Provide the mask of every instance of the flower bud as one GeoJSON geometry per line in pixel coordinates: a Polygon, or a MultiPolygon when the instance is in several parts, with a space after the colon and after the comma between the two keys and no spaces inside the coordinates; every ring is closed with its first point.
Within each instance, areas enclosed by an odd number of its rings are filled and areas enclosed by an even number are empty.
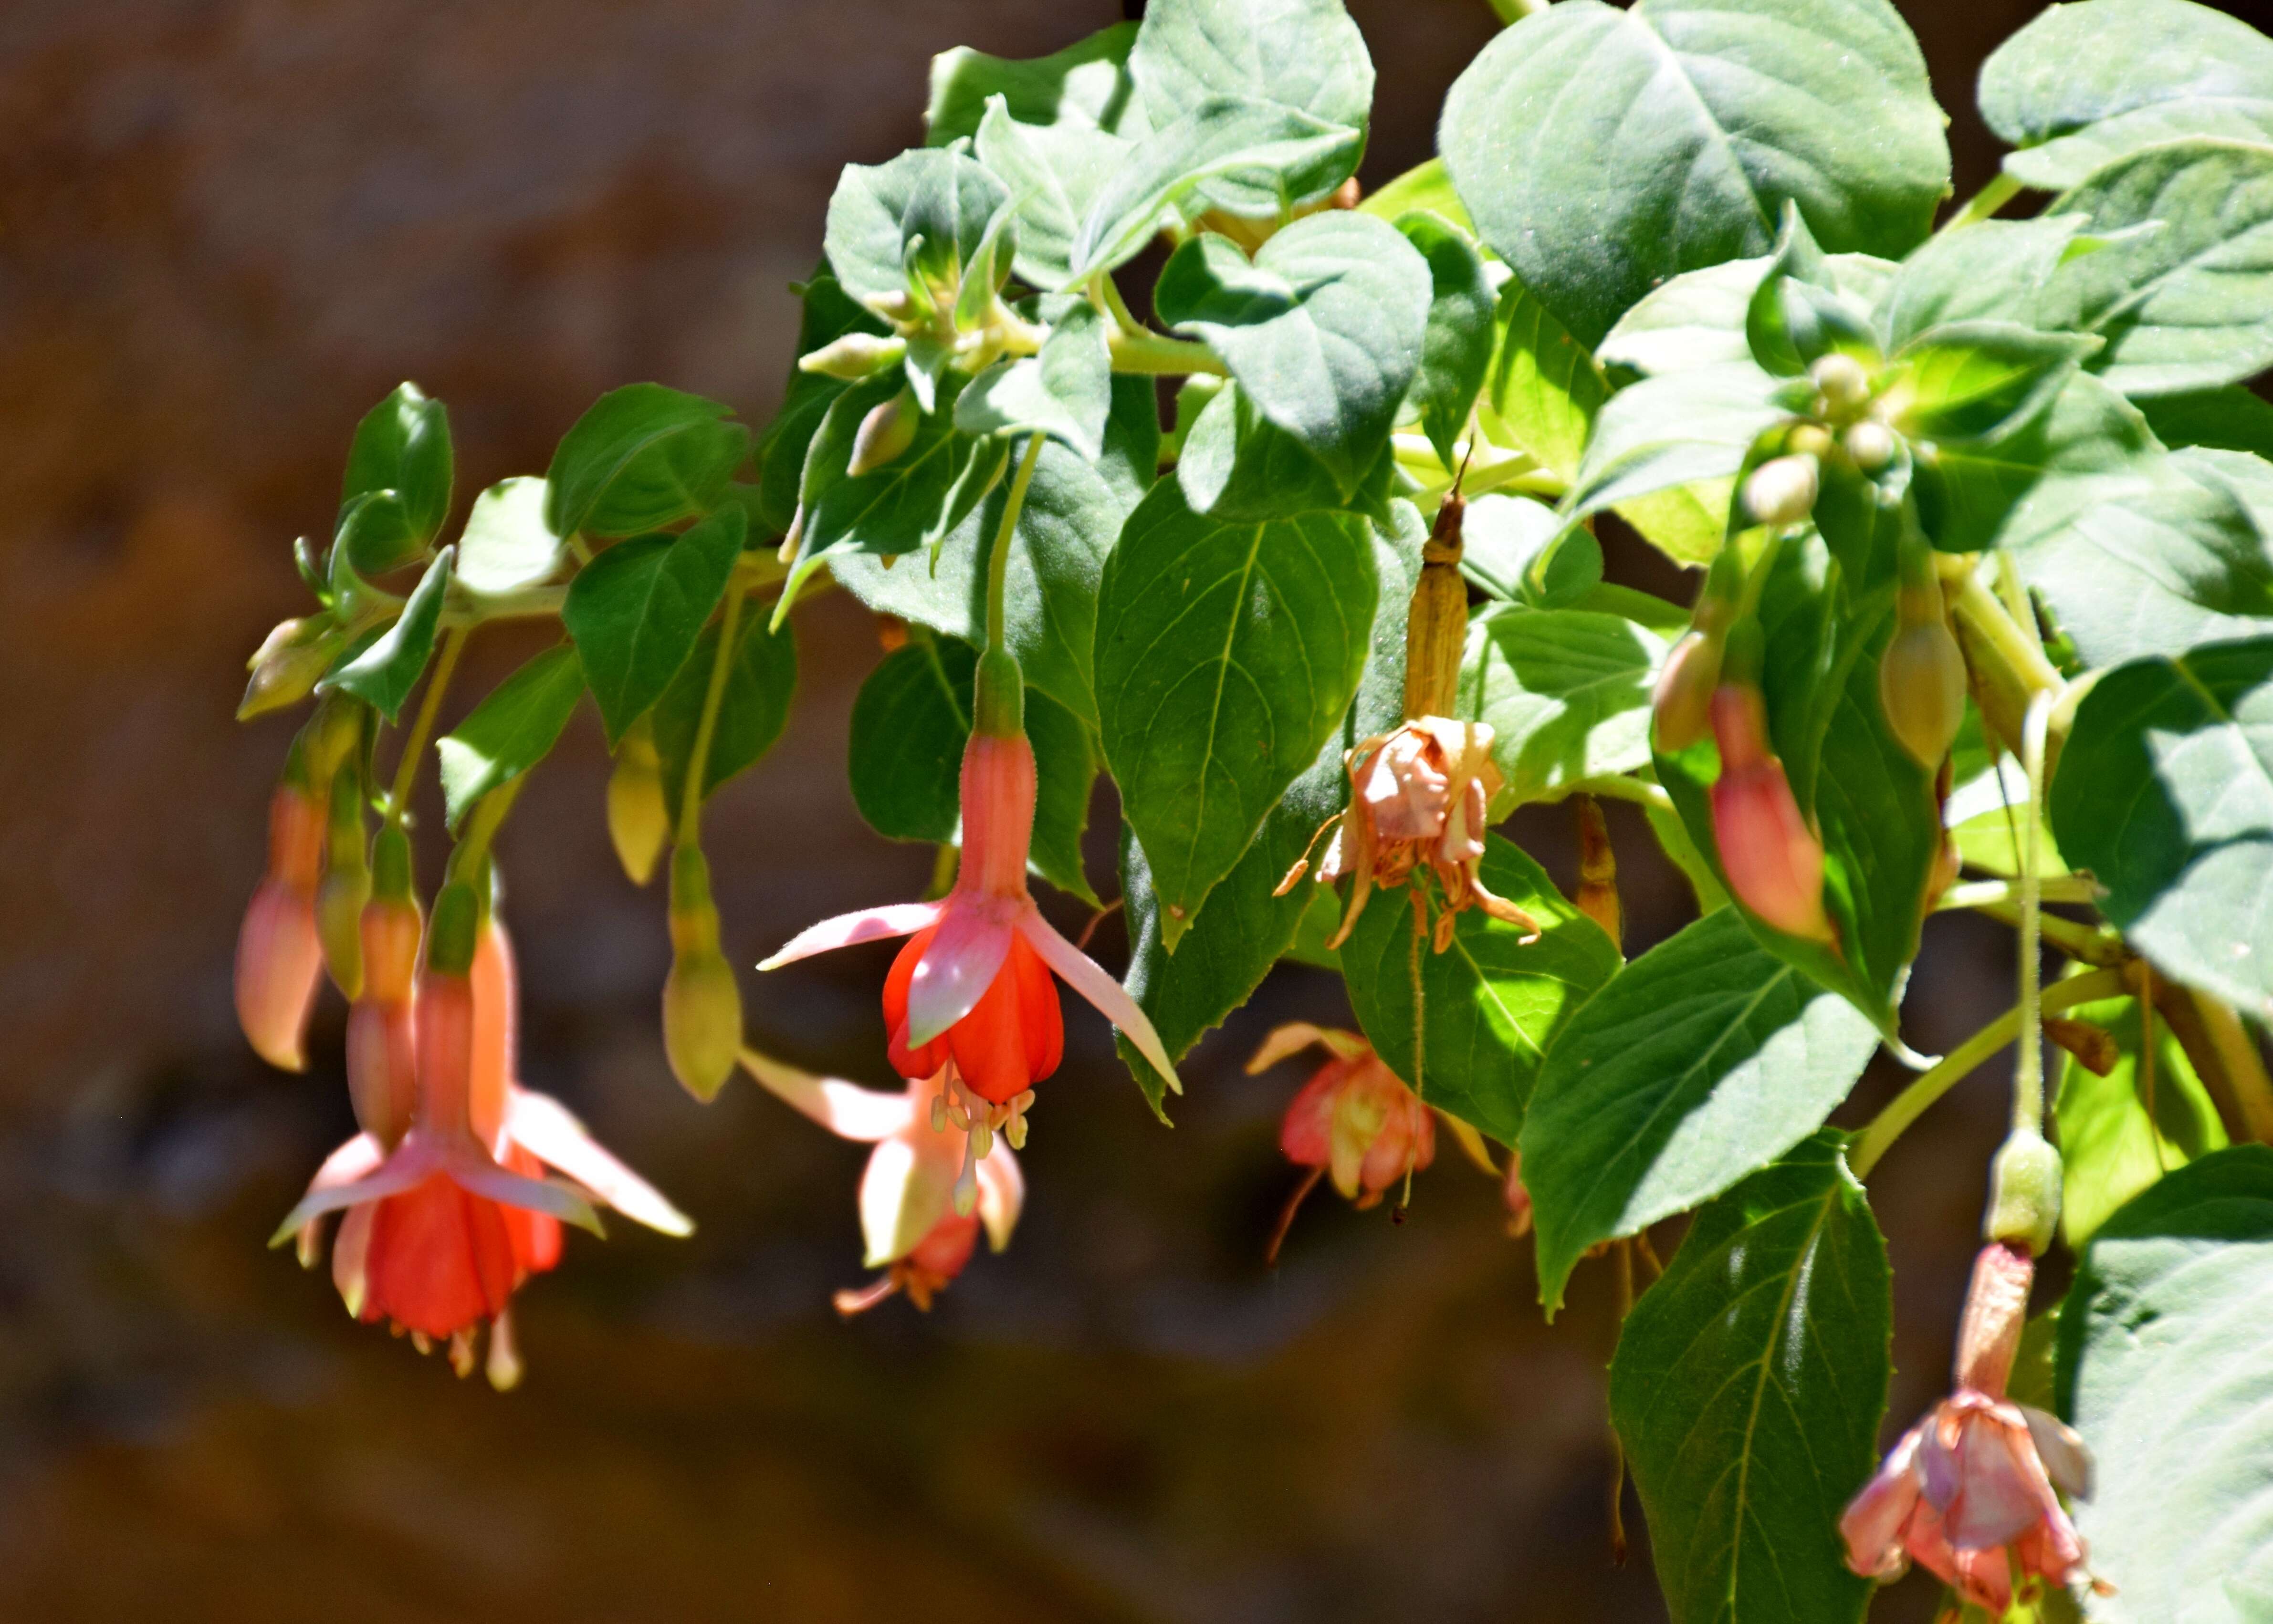
{"type": "Polygon", "coordinates": [[[1669,755],[1684,751],[1704,737],[1710,723],[1712,700],[1720,680],[1723,647],[1722,636],[1699,628],[1689,631],[1677,641],[1661,672],[1654,697],[1654,742],[1658,750],[1669,755]]]}
{"type": "Polygon", "coordinates": [[[1843,447],[1860,470],[1867,475],[1877,475],[1894,461],[1898,449],[1894,432],[1887,425],[1874,419],[1867,418],[1849,427],[1843,437],[1843,447]]]}
{"type": "Polygon", "coordinates": [[[1819,474],[1814,458],[1803,455],[1784,455],[1761,464],[1746,478],[1741,498],[1752,524],[1780,527],[1799,523],[1812,513],[1819,491],[1819,474]]]}
{"type": "Polygon", "coordinates": [[[241,722],[295,704],[307,696],[346,642],[329,613],[285,620],[274,627],[247,664],[251,677],[236,715],[241,722]]]}
{"type": "Polygon", "coordinates": [[[408,1130],[416,1096],[415,987],[424,921],[412,888],[408,839],[399,827],[381,830],[374,851],[371,900],[363,909],[359,923],[363,984],[349,1016],[346,1052],[349,1088],[358,1124],[384,1144],[392,1145],[408,1130]]]}
{"type": "Polygon", "coordinates": [[[371,893],[371,879],[367,859],[360,773],[349,768],[334,775],[326,868],[317,896],[317,923],[326,963],[339,991],[351,1001],[360,995],[364,978],[360,918],[371,893]]]}
{"type": "Polygon", "coordinates": [[[850,381],[859,381],[902,360],[907,348],[904,338],[853,332],[799,358],[799,370],[850,381]]]}
{"type": "Polygon", "coordinates": [[[711,898],[707,863],[699,849],[683,846],[674,854],[670,928],[675,956],[664,992],[663,1012],[665,1049],[673,1074],[688,1091],[706,1103],[716,1096],[737,1063],[743,1036],[742,1012],[737,979],[719,948],[719,919],[711,898]]]}
{"type": "Polygon", "coordinates": [[[1786,454],[1812,456],[1819,460],[1832,452],[1834,442],[1829,433],[1822,425],[1809,421],[1794,424],[1789,430],[1782,444],[1786,454]]]}
{"type": "Polygon", "coordinates": [[[1888,644],[1879,664],[1879,686],[1882,708],[1892,732],[1913,758],[1929,769],[1938,767],[1947,753],[1962,721],[1966,692],[1965,666],[1955,640],[1944,622],[1937,617],[1902,626],[1888,644]]]}
{"type": "Polygon", "coordinates": [[[911,390],[903,389],[897,395],[871,409],[857,428],[846,474],[856,478],[889,464],[906,451],[912,443],[922,417],[911,390]]]}
{"type": "Polygon", "coordinates": [[[1714,828],[1722,866],[1733,895],[1768,924],[1788,934],[1827,943],[1834,938],[1821,902],[1824,850],[1799,812],[1781,761],[1769,752],[1763,701],[1757,689],[1724,684],[1712,700],[1712,722],[1722,757],[1722,771],[1710,793],[1714,828]]]}
{"type": "Polygon", "coordinates": [[[1850,415],[1868,400],[1871,377],[1859,361],[1844,352],[1834,351],[1820,356],[1809,369],[1809,375],[1820,393],[1828,415],[1850,415]]]}
{"type": "Polygon", "coordinates": [[[270,801],[268,868],[249,906],[240,930],[235,969],[235,997],[241,1026],[257,1053],[283,1070],[304,1069],[304,1033],[321,969],[321,949],[316,926],[315,898],[324,834],[324,809],[305,787],[288,781],[279,785],[270,801]]]}
{"type": "Polygon", "coordinates": [[[1984,1238],[2038,1256],[2047,1249],[2057,1230],[2061,1201],[2062,1164],[2059,1152],[2034,1129],[2016,1127],[1999,1150],[1992,1164],[1990,1208],[1984,1224],[1984,1238]]]}
{"type": "Polygon", "coordinates": [[[659,754],[654,741],[651,720],[644,717],[623,735],[607,790],[608,826],[615,851],[624,870],[634,884],[643,886],[649,879],[670,834],[671,825],[666,789],[662,781],[659,754]]]}

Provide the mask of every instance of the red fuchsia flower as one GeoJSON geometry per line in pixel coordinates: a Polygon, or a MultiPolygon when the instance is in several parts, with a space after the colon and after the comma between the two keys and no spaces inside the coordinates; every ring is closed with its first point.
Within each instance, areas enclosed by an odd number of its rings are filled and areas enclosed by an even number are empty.
{"type": "Polygon", "coordinates": [[[1322,1178],[1330,1175],[1337,1190],[1362,1211],[1378,1203],[1388,1188],[1432,1164],[1435,1152],[1435,1125],[1431,1111],[1357,1034],[1296,1022],[1274,1029],[1248,1064],[1248,1074],[1256,1074],[1315,1044],[1327,1050],[1328,1059],[1292,1100],[1281,1124],[1280,1147],[1291,1163],[1311,1170],[1289,1202],[1266,1255],[1273,1260],[1298,1209],[1322,1178]]]}
{"type": "Polygon", "coordinates": [[[330,1156],[276,1236],[297,1235],[304,1261],[314,1261],[324,1214],[345,1209],[333,1254],[334,1278],[352,1315],[367,1321],[387,1320],[421,1343],[446,1339],[460,1374],[471,1371],[474,1335],[484,1322],[492,1328],[488,1371],[494,1385],[510,1387],[521,1373],[506,1312],[511,1295],[527,1277],[559,1261],[562,1221],[600,1232],[590,1197],[667,1233],[687,1234],[692,1225],[662,1197],[590,1140],[570,1113],[545,1096],[520,1088],[514,1080],[516,1015],[512,953],[495,920],[482,927],[467,974],[426,969],[416,996],[416,1103],[407,1128],[391,1146],[371,1125],[330,1156]],[[540,1177],[545,1163],[570,1174],[581,1189],[540,1177]]]}
{"type": "Polygon", "coordinates": [[[1027,890],[1026,872],[1035,795],[1034,757],[1024,736],[974,730],[967,744],[962,770],[963,853],[956,884],[944,901],[882,906],[836,917],[803,931],[759,968],[769,970],[821,952],[874,940],[909,936],[886,979],[882,1000],[893,1066],[904,1077],[916,1081],[943,1074],[947,1103],[979,1133],[1013,1126],[1019,1139],[1032,1085],[1054,1072],[1063,1051],[1061,1014],[1051,972],[1064,980],[1123,1032],[1173,1088],[1178,1086],[1174,1067],[1149,1020],[1115,980],[1044,920],[1027,890]]]}
{"type": "Polygon", "coordinates": [[[2060,1587],[2084,1572],[2085,1547],[2055,1492],[2087,1499],[2093,1471],[2089,1451],[2075,1433],[2046,1412],[2007,1400],[2004,1390],[2023,1329],[2033,1264],[2024,1252],[1994,1242],[1978,1254],[1959,1336],[1954,1391],[1905,1434],[1841,1519],[1849,1568],[1868,1577],[1891,1581],[1915,1559],[1957,1590],[1962,1598],[2001,1618],[2014,1598],[2014,1575],[2060,1587]]]}
{"type": "Polygon", "coordinates": [[[1749,685],[1728,684],[1714,691],[1711,717],[1721,756],[1721,772],[1710,792],[1714,838],[1731,893],[1769,924],[1786,933],[1828,943],[1834,938],[1821,900],[1824,849],[1799,812],[1781,760],[1769,750],[1764,702],[1758,690],[1749,685]]]}
{"type": "Polygon", "coordinates": [[[1023,1177],[1010,1146],[974,1132],[970,1119],[957,1120],[946,1075],[953,1062],[930,1078],[911,1079],[904,1095],[884,1094],[836,1079],[818,1078],[746,1049],[741,1061],[768,1090],[842,1138],[874,1144],[858,1194],[868,1267],[886,1270],[866,1288],[836,1294],[837,1312],[850,1317],[903,1291],[921,1310],[959,1274],[969,1260],[982,1226],[996,1253],[1006,1248],[1024,1203],[1023,1177]]]}
{"type": "Polygon", "coordinates": [[[304,1035],[322,969],[322,950],[317,926],[316,902],[326,830],[326,810],[307,788],[287,782],[277,785],[270,804],[267,872],[247,908],[239,935],[235,968],[235,998],[241,1027],[255,1051],[272,1065],[295,1073],[304,1069],[304,1035]]]}

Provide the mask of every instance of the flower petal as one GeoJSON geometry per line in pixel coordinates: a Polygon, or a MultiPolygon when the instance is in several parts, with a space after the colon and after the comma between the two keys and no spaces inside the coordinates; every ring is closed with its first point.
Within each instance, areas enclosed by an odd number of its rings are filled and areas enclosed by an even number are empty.
{"type": "Polygon", "coordinates": [[[441,1171],[461,1189],[488,1201],[543,1214],[602,1236],[605,1235],[598,1216],[584,1196],[562,1183],[525,1177],[506,1171],[477,1149],[446,1149],[441,1154],[441,1171]]]}
{"type": "Polygon", "coordinates": [[[871,1143],[900,1132],[909,1124],[914,1107],[907,1094],[890,1094],[863,1088],[838,1079],[816,1077],[745,1046],[739,1055],[741,1063],[768,1091],[842,1138],[871,1143]]]}
{"type": "Polygon", "coordinates": [[[1007,1247],[1023,1208],[1024,1187],[1022,1172],[1009,1146],[998,1137],[988,1156],[978,1165],[978,1212],[987,1234],[991,1249],[998,1253],[1007,1247]]]}
{"type": "Polygon", "coordinates": [[[2027,1422],[2031,1439],[2052,1484],[2076,1500],[2089,1501],[2093,1493],[2094,1462],[2090,1451],[2078,1433],[2045,1411],[2022,1403],[2017,1406],[2027,1422]]]}
{"type": "Polygon", "coordinates": [[[624,1216],[664,1233],[681,1237],[693,1233],[693,1221],[593,1139],[573,1114],[549,1096],[516,1087],[507,1096],[505,1136],[534,1156],[568,1177],[624,1216]]]}
{"type": "Polygon", "coordinates": [[[920,902],[888,905],[840,915],[808,927],[757,967],[762,971],[827,951],[874,940],[907,936],[932,924],[942,910],[940,903],[920,902]]]}
{"type": "Polygon", "coordinates": [[[1161,1075],[1173,1093],[1182,1093],[1181,1081],[1150,1020],[1116,980],[1062,936],[1036,911],[1021,919],[1016,928],[1057,975],[1116,1027],[1161,1075]]]}
{"type": "Polygon", "coordinates": [[[968,1014],[992,985],[1009,951],[1013,925],[982,905],[947,906],[941,914],[938,931],[914,969],[908,993],[906,1046],[912,1050],[932,1042],[968,1014]]]}
{"type": "Polygon", "coordinates": [[[1856,1572],[1868,1577],[1890,1577],[1899,1573],[1905,1560],[1902,1535],[1920,1495],[1914,1463],[1920,1441],[1920,1429],[1915,1426],[1900,1440],[1870,1482],[1852,1500],[1841,1517],[1840,1530],[1846,1545],[1848,1565],[1856,1572]]]}
{"type": "Polygon", "coordinates": [[[1281,1025],[1272,1030],[1246,1066],[1247,1074],[1256,1075],[1314,1044],[1324,1046],[1338,1059],[1347,1060],[1361,1059],[1369,1052],[1369,1047],[1359,1035],[1335,1029],[1324,1029],[1309,1022],[1297,1022],[1281,1025]]]}
{"type": "Polygon", "coordinates": [[[416,1186],[437,1169],[443,1159],[436,1145],[416,1132],[406,1138],[376,1171],[364,1177],[319,1187],[312,1186],[270,1238],[271,1247],[283,1245],[304,1224],[322,1214],[397,1194],[416,1186]]]}
{"type": "Polygon", "coordinates": [[[368,1298],[368,1278],[367,1261],[376,1209],[375,1204],[364,1204],[350,1209],[342,1218],[333,1248],[333,1280],[351,1318],[362,1320],[368,1298]]]}
{"type": "Polygon", "coordinates": [[[920,1139],[892,1138],[879,1142],[867,1162],[858,1195],[866,1251],[865,1267],[881,1268],[913,1252],[949,1212],[964,1144],[962,1135],[934,1135],[926,1130],[920,1139]]]}

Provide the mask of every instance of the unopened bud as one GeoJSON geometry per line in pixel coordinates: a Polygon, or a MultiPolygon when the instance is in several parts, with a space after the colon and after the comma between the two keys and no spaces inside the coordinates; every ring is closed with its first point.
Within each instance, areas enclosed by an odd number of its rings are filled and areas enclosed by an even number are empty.
{"type": "Polygon", "coordinates": [[[1889,727],[1907,752],[1924,767],[1933,769],[1947,755],[1962,722],[1966,692],[1965,666],[1954,637],[1942,620],[1938,617],[1902,626],[1890,641],[1879,662],[1880,703],[1889,727]]]}
{"type": "Polygon", "coordinates": [[[1532,1230],[1534,1224],[1534,1209],[1533,1201],[1522,1177],[1520,1151],[1511,1149],[1503,1189],[1504,1201],[1508,1213],[1506,1226],[1509,1237],[1519,1239],[1532,1230]]]}
{"type": "Polygon", "coordinates": [[[325,960],[334,984],[350,1001],[361,994],[363,977],[360,919],[372,888],[367,857],[360,773],[350,768],[335,774],[333,784],[327,861],[317,899],[317,923],[325,960]]]}
{"type": "Polygon", "coordinates": [[[719,919],[711,895],[707,862],[699,848],[683,847],[674,853],[670,924],[675,958],[663,992],[664,1048],[675,1076],[688,1091],[705,1103],[716,1097],[737,1064],[744,1031],[738,981],[719,948],[719,919]]]}
{"type": "Polygon", "coordinates": [[[856,332],[844,334],[834,341],[799,358],[799,370],[850,381],[859,381],[902,360],[907,348],[904,338],[856,332]]]}
{"type": "Polygon", "coordinates": [[[1804,422],[1794,424],[1789,430],[1784,440],[1783,450],[1787,454],[1812,456],[1819,460],[1828,455],[1834,445],[1831,435],[1821,424],[1804,422]]]}
{"type": "Polygon", "coordinates": [[[1622,942],[1622,906],[1617,882],[1617,864],[1604,815],[1598,801],[1590,795],[1575,797],[1579,847],[1579,886],[1574,900],[1578,909],[1599,924],[1615,945],[1622,942]]]}
{"type": "Polygon", "coordinates": [[[283,621],[274,627],[247,664],[251,675],[236,716],[241,722],[296,703],[307,696],[344,645],[345,639],[328,613],[283,621]]]}
{"type": "Polygon", "coordinates": [[[281,1069],[298,1071],[304,1068],[304,1033],[323,962],[315,916],[315,898],[324,838],[325,809],[304,786],[288,781],[277,786],[270,805],[267,870],[244,915],[239,935],[235,969],[235,997],[241,1026],[257,1053],[281,1069]]]}
{"type": "Polygon", "coordinates": [[[1853,356],[1835,350],[1819,358],[1809,369],[1809,374],[1821,394],[1828,413],[1834,415],[1850,415],[1869,399],[1870,376],[1861,363],[1853,356]]]}
{"type": "Polygon", "coordinates": [[[1676,644],[1660,674],[1654,698],[1654,740],[1658,750],[1669,755],[1685,750],[1704,737],[1710,724],[1713,695],[1719,685],[1724,644],[1722,636],[1700,628],[1689,631],[1676,644]]]}
{"type": "Polygon", "coordinates": [[[856,478],[890,463],[907,450],[913,442],[921,417],[911,391],[904,388],[897,395],[871,409],[857,429],[847,470],[849,475],[856,478]]]}
{"type": "Polygon", "coordinates": [[[1818,495],[1819,477],[1815,459],[1803,455],[1787,455],[1771,460],[1756,468],[1744,484],[1742,500],[1752,524],[1769,526],[1782,526],[1801,523],[1812,512],[1818,495]]]}
{"type": "Polygon", "coordinates": [[[1990,1205],[1984,1236],[2038,1257],[2049,1246],[2056,1231],[2061,1204],[2062,1165],[2059,1152],[2034,1129],[2016,1128],[2001,1147],[1992,1163],[1990,1205]]]}
{"type": "Polygon", "coordinates": [[[626,872],[634,884],[643,886],[651,876],[671,831],[667,797],[650,720],[644,717],[625,734],[619,747],[607,792],[608,825],[613,848],[626,872]]]}
{"type": "MultiPolygon", "coordinates": [[[[416,1095],[416,1039],[414,995],[423,919],[414,898],[394,892],[394,874],[383,875],[382,893],[364,908],[360,923],[363,990],[350,1008],[347,1031],[346,1057],[349,1093],[358,1124],[384,1144],[392,1145],[408,1130],[416,1095]]],[[[401,834],[390,829],[380,835],[382,854],[401,834]]],[[[386,857],[381,864],[392,871],[394,859],[386,857]]]]}
{"type": "Polygon", "coordinates": [[[1894,461],[1897,450],[1894,433],[1887,424],[1867,417],[1848,429],[1842,441],[1844,447],[1859,469],[1866,475],[1877,475],[1894,461]]]}
{"type": "Polygon", "coordinates": [[[1714,839],[1731,893],[1764,922],[1789,935],[1826,942],[1834,939],[1821,902],[1824,850],[1800,813],[1781,761],[1769,752],[1763,701],[1757,689],[1725,684],[1714,696],[1711,716],[1723,765],[1711,793],[1714,839]]]}

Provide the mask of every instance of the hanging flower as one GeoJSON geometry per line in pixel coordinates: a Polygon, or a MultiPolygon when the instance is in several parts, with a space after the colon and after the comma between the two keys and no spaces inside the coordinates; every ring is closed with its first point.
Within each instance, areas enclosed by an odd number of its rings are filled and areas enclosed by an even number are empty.
{"type": "Polygon", "coordinates": [[[1257,1074],[1313,1044],[1324,1048],[1329,1058],[1292,1100],[1281,1122],[1280,1147],[1290,1162],[1310,1170],[1290,1200],[1266,1252],[1266,1261],[1274,1260],[1296,1213],[1320,1179],[1330,1175],[1335,1188],[1362,1211],[1377,1204],[1391,1187],[1432,1164],[1436,1141],[1434,1116],[1422,1100],[1379,1059],[1365,1038],[1355,1033],[1296,1022],[1276,1029],[1248,1063],[1248,1074],[1257,1074]]]}
{"type": "Polygon", "coordinates": [[[1710,795],[1715,842],[1729,889],[1739,901],[1774,928],[1792,935],[1827,943],[1835,938],[1822,903],[1824,850],[1797,807],[1781,760],[1771,752],[1764,702],[1758,687],[1729,682],[1715,691],[1710,713],[1721,757],[1721,771],[1710,795]]]}
{"type": "Polygon", "coordinates": [[[983,1226],[994,1251],[1006,1248],[1024,1203],[1023,1179],[1012,1149],[955,1118],[959,1109],[948,1085],[952,1060],[933,1077],[910,1080],[904,1094],[885,1094],[836,1079],[818,1078],[746,1049],[741,1061],[770,1092],[842,1138],[874,1144],[858,1195],[868,1267],[886,1271],[865,1289],[837,1292],[834,1306],[849,1317],[903,1291],[921,1310],[963,1270],[983,1226]]]}
{"type": "Polygon", "coordinates": [[[807,928],[759,967],[766,971],[824,951],[878,939],[909,936],[885,981],[883,1005],[892,1064],[911,1081],[944,1075],[948,1101],[979,1131],[1003,1128],[1030,1104],[1031,1085],[1054,1073],[1061,1057],[1063,1024],[1052,971],[1107,1017],[1174,1087],[1176,1074],[1149,1020],[1117,982],[1044,920],[1029,894],[1025,879],[1035,795],[1034,755],[1024,736],[974,730],[966,746],[962,770],[963,853],[956,884],[944,901],[883,906],[840,916],[807,928]]]}
{"type": "Polygon", "coordinates": [[[249,905],[240,930],[235,966],[235,999],[241,1027],[255,1051],[272,1065],[295,1073],[305,1068],[304,1035],[322,969],[322,949],[317,925],[316,903],[326,830],[326,810],[314,793],[288,780],[278,784],[270,803],[267,870],[249,905]]]}
{"type": "Polygon", "coordinates": [[[1964,1599],[2001,1618],[2013,1600],[2014,1575],[2060,1587],[2084,1570],[2085,1547],[2055,1492],[2088,1499],[2092,1469],[2089,1452],[2074,1433],[2044,1411],[2008,1401],[2004,1393],[2023,1328],[2033,1264],[2022,1250],[1994,1242],[1978,1254],[1959,1336],[1954,1391],[1905,1434],[1841,1519],[1849,1567],[1882,1582],[1898,1577],[1913,1558],[1955,1588],[1964,1599]]]}

